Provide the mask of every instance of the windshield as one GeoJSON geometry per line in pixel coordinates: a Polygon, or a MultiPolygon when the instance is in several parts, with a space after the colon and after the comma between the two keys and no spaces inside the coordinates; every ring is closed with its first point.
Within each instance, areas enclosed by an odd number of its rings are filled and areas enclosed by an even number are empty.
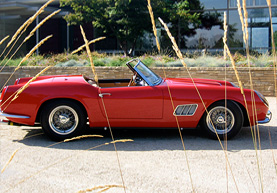
{"type": "Polygon", "coordinates": [[[160,84],[160,83],[162,80],[162,78],[157,75],[147,67],[146,67],[140,60],[134,68],[142,77],[148,84],[152,86],[160,84]]]}
{"type": "Polygon", "coordinates": [[[129,61],[126,64],[132,71],[135,75],[136,74],[142,79],[150,86],[155,86],[160,84],[163,80],[160,76],[157,75],[152,71],[144,64],[138,59],[133,59],[129,61]]]}

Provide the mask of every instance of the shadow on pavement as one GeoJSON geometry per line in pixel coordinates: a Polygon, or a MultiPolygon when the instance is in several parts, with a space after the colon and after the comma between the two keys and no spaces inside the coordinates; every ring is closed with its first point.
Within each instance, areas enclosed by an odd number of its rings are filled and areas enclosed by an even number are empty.
{"type": "MultiPolygon", "coordinates": [[[[125,139],[131,139],[135,141],[131,142],[121,143],[116,143],[118,151],[147,151],[170,150],[181,150],[183,149],[178,129],[136,129],[131,128],[127,129],[113,129],[114,140],[125,139]]],[[[51,148],[77,150],[85,150],[97,146],[99,146],[92,151],[114,151],[114,147],[112,144],[104,145],[103,144],[111,142],[110,132],[102,129],[89,129],[83,134],[95,134],[105,136],[102,138],[89,138],[53,145],[55,142],[51,141],[47,136],[43,134],[41,128],[29,128],[24,127],[25,132],[27,133],[23,140],[15,141],[14,142],[22,143],[28,146],[35,146],[46,147],[54,145],[48,148],[51,148]]],[[[190,130],[185,130],[181,131],[183,137],[186,150],[196,151],[201,150],[221,150],[220,143],[216,140],[209,139],[202,133],[201,129],[192,129],[190,130]]],[[[228,141],[228,151],[253,150],[254,148],[252,134],[250,128],[246,127],[247,128],[242,128],[241,132],[234,138],[228,141]]],[[[265,126],[259,126],[260,133],[261,149],[263,150],[272,148],[277,149],[277,127],[265,126]],[[269,135],[269,130],[271,138],[272,146],[271,145],[269,135]]]]}

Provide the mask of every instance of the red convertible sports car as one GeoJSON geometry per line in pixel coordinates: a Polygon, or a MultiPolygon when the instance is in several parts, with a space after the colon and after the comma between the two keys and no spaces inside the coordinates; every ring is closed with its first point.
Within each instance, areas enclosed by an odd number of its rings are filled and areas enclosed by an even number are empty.
{"type": "MultiPolygon", "coordinates": [[[[239,88],[230,82],[216,80],[200,79],[194,79],[195,86],[190,78],[168,78],[164,79],[157,75],[148,68],[138,59],[127,62],[127,66],[131,69],[130,79],[105,79],[101,80],[97,83],[92,79],[81,75],[67,76],[41,76],[31,83],[28,88],[21,93],[18,98],[11,102],[11,96],[21,87],[32,78],[21,78],[16,80],[14,85],[7,86],[3,89],[0,100],[1,110],[0,115],[7,118],[10,122],[26,125],[31,125],[40,124],[44,132],[53,140],[63,140],[80,134],[87,125],[91,127],[108,127],[107,116],[112,128],[125,127],[133,128],[137,127],[176,128],[177,126],[176,117],[181,128],[195,128],[198,126],[212,138],[217,138],[216,132],[221,139],[227,134],[228,139],[234,137],[240,130],[244,126],[270,122],[271,114],[269,110],[268,103],[264,96],[258,92],[254,91],[256,119],[254,118],[251,97],[251,90],[244,89],[247,105],[245,105],[244,99],[239,88]],[[196,89],[196,85],[205,105],[204,106],[196,89]],[[227,99],[225,96],[225,88],[227,95],[227,99]]],[[[4,122],[8,120],[1,120],[4,122]]]]}

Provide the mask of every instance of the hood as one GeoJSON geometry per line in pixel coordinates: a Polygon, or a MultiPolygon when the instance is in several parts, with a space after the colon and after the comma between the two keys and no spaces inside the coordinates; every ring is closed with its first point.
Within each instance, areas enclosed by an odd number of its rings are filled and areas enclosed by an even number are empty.
{"type": "Polygon", "coordinates": [[[200,79],[194,78],[192,83],[192,79],[188,78],[167,78],[166,80],[169,84],[176,85],[193,85],[193,81],[197,86],[224,86],[226,82],[227,87],[228,86],[233,86],[230,82],[226,81],[217,80],[209,79],[200,79]]]}

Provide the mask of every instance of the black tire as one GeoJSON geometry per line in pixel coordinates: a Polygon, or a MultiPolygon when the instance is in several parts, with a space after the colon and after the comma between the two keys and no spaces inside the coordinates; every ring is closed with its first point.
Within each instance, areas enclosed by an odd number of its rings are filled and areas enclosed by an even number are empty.
{"type": "Polygon", "coordinates": [[[57,100],[59,101],[54,101],[45,105],[42,111],[41,116],[41,125],[43,130],[45,134],[51,138],[53,140],[57,141],[61,141],[65,139],[71,138],[80,134],[83,129],[85,128],[86,124],[87,117],[82,107],[81,107],[77,104],[71,101],[67,100],[57,100]]]}
{"type": "Polygon", "coordinates": [[[229,101],[227,103],[227,108],[226,108],[225,107],[225,101],[220,101],[211,105],[208,109],[208,114],[211,116],[208,116],[206,112],[204,114],[201,120],[200,126],[201,126],[209,137],[213,139],[218,139],[216,133],[217,133],[220,139],[225,139],[225,138],[227,134],[227,139],[230,139],[237,135],[241,129],[243,125],[243,119],[244,121],[243,113],[241,109],[235,102],[229,101]],[[226,110],[227,122],[226,124],[225,117],[225,108],[226,110]]]}

